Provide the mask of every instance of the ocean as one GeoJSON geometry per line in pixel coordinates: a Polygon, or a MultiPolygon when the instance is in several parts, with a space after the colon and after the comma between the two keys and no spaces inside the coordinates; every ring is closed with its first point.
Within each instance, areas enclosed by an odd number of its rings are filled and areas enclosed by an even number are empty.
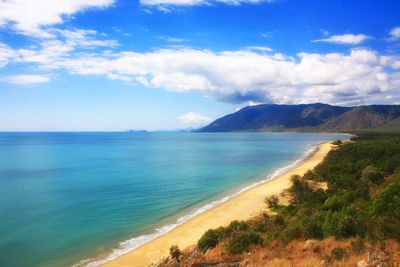
{"type": "Polygon", "coordinates": [[[192,217],[212,207],[245,189],[267,180],[302,159],[318,144],[326,140],[347,139],[345,135],[333,134],[255,133],[186,133],[104,132],[100,133],[0,133],[0,266],[96,266],[163,234],[192,217]]]}

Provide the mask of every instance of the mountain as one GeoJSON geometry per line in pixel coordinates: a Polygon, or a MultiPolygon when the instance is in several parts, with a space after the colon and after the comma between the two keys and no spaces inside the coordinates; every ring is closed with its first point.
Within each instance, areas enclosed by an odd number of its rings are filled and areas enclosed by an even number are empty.
{"type": "Polygon", "coordinates": [[[308,132],[341,132],[371,130],[400,131],[400,105],[377,105],[350,107],[343,107],[317,103],[315,104],[286,105],[268,104],[264,104],[246,107],[232,114],[227,115],[218,119],[198,131],[205,132],[249,131],[285,131],[308,132]]]}

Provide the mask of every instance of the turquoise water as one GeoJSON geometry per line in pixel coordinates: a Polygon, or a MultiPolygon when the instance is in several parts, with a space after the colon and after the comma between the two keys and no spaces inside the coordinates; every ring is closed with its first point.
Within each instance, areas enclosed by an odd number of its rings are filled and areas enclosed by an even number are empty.
{"type": "Polygon", "coordinates": [[[265,178],[270,174],[304,156],[313,146],[325,140],[344,139],[343,135],[325,134],[228,133],[0,133],[0,266],[68,266],[78,263],[88,263],[84,259],[101,260],[115,256],[165,232],[194,213],[202,211],[215,204],[204,206],[265,178]]]}

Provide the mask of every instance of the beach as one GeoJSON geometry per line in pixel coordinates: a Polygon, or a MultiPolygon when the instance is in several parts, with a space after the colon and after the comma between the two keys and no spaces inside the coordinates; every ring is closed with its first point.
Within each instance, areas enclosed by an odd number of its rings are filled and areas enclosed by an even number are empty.
{"type": "Polygon", "coordinates": [[[312,169],[321,162],[333,146],[328,141],[320,145],[316,150],[303,161],[284,173],[269,181],[252,188],[193,218],[181,225],[175,228],[166,234],[159,237],[103,265],[104,266],[136,266],[134,267],[146,266],[152,263],[156,263],[164,257],[168,256],[170,246],[177,245],[182,249],[192,245],[196,244],[200,237],[209,229],[215,228],[229,224],[232,220],[245,220],[257,215],[266,210],[265,197],[276,194],[278,195],[290,186],[290,177],[295,174],[302,175],[308,170],[312,169]]]}

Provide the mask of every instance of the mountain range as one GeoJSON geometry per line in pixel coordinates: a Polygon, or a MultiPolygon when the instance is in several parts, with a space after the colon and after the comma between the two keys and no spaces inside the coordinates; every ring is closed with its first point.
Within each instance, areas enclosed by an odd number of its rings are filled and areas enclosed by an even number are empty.
{"type": "Polygon", "coordinates": [[[204,132],[255,131],[294,132],[340,132],[363,131],[400,131],[400,105],[375,105],[348,107],[335,106],[319,103],[313,104],[286,105],[270,104],[263,104],[245,107],[236,112],[217,119],[208,125],[198,130],[204,132]]]}

